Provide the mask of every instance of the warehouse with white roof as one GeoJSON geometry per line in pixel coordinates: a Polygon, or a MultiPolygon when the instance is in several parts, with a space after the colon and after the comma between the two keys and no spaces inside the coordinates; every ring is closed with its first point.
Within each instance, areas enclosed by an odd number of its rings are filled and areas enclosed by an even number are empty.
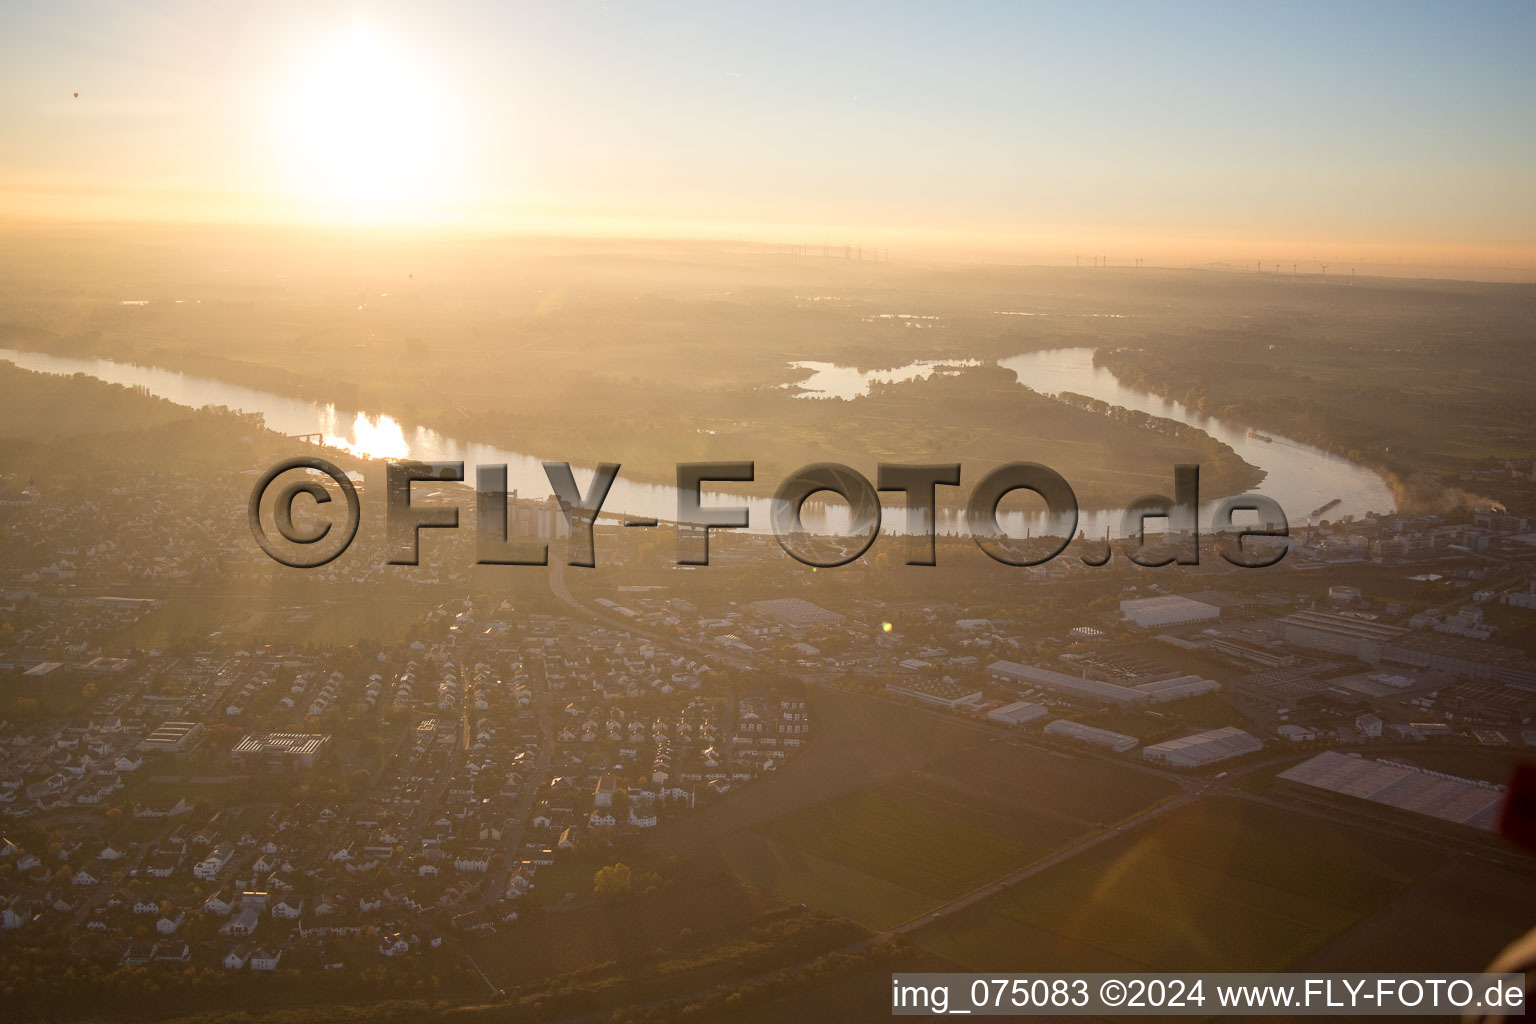
{"type": "Polygon", "coordinates": [[[1215,620],[1220,617],[1221,610],[1218,606],[1178,595],[1162,595],[1158,596],[1120,601],[1120,610],[1127,620],[1141,628],[1149,628],[1215,620]]]}
{"type": "Polygon", "coordinates": [[[1279,779],[1485,830],[1496,830],[1499,812],[1505,795],[1504,787],[1480,781],[1461,778],[1393,762],[1374,760],[1327,751],[1278,774],[1279,779]]]}
{"type": "Polygon", "coordinates": [[[1021,725],[1047,715],[1047,708],[1039,704],[1022,701],[1018,701],[998,707],[987,712],[987,719],[1007,725],[1021,725]]]}
{"type": "Polygon", "coordinates": [[[1059,719],[1048,724],[1043,730],[1045,734],[1111,750],[1115,752],[1123,752],[1133,749],[1139,741],[1135,737],[1065,719],[1059,719]]]}
{"type": "Polygon", "coordinates": [[[988,666],[988,674],[996,681],[1017,687],[1023,685],[1038,687],[1065,698],[1098,703],[1109,703],[1127,707],[1139,707],[1149,702],[1149,696],[1131,688],[1062,673],[1009,661],[997,661],[988,666]]]}
{"type": "Polygon", "coordinates": [[[1200,767],[1263,750],[1263,741],[1236,727],[1227,727],[1165,741],[1142,749],[1144,758],[1177,767],[1200,767]]]}
{"type": "Polygon", "coordinates": [[[1197,675],[1186,675],[1128,685],[1123,685],[1071,675],[1009,661],[997,661],[988,666],[988,673],[993,680],[1015,688],[1036,687],[1063,698],[1080,702],[1105,703],[1131,708],[1189,698],[1220,690],[1220,683],[1197,675]]]}
{"type": "Polygon", "coordinates": [[[1213,680],[1194,674],[1136,684],[1134,690],[1146,694],[1152,703],[1162,703],[1190,698],[1220,690],[1220,684],[1213,680]]]}

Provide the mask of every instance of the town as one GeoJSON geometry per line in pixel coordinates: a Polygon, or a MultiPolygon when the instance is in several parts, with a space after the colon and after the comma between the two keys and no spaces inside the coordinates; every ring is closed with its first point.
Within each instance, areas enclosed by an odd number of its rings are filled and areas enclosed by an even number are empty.
{"type": "MultiPolygon", "coordinates": [[[[856,695],[971,721],[1003,738],[1199,777],[1216,786],[1282,750],[1311,752],[1276,779],[1304,801],[1348,808],[1362,796],[1398,811],[1487,832],[1502,794],[1496,783],[1415,767],[1405,749],[1513,749],[1536,744],[1536,667],[1527,617],[1536,606],[1536,533],[1529,518],[1489,509],[1462,520],[1433,515],[1348,517],[1295,530],[1283,567],[1262,572],[1121,566],[1111,597],[1071,601],[1085,574],[1108,572],[1069,558],[1035,570],[1033,603],[983,607],[945,578],[954,600],[869,598],[852,579],[840,613],[806,598],[806,576],[786,576],[771,537],[737,534],[723,541],[713,584],[613,584],[607,574],[568,576],[554,558],[551,593],[523,608],[488,595],[439,601],[388,641],[255,643],[233,622],[163,648],[126,640],[186,605],[179,582],[210,571],[259,591],[285,570],[195,515],[175,512],[148,479],[102,497],[100,512],[125,525],[111,542],[90,540],[86,521],[64,514],[36,481],[5,498],[10,532],[34,539],[0,605],[0,669],[11,674],[0,751],[0,882],[5,940],[112,972],[197,967],[227,972],[361,972],[378,963],[449,963],[478,985],[470,943],[492,933],[514,942],[529,920],[663,884],[646,839],[761,786],[819,742],[817,706],[834,695],[856,695]],[[782,596],[741,597],[744,575],[782,596]]],[[[347,587],[355,600],[390,583],[364,551],[302,578],[347,587]]],[[[282,599],[255,618],[300,633],[326,610],[282,599]]],[[[519,501],[512,512],[554,544],[564,535],[551,503],[519,501]]],[[[428,590],[469,585],[445,548],[427,550],[428,590]]],[[[599,523],[601,541],[622,551],[630,532],[599,523]]],[[[870,571],[900,571],[887,552],[870,571]]]]}

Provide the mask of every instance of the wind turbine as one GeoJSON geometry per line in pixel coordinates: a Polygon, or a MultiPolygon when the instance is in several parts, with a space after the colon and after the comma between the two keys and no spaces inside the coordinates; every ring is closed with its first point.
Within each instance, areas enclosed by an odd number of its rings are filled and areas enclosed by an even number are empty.
{"type": "Polygon", "coordinates": [[[1325,281],[1326,270],[1328,269],[1328,265],[1320,264],[1321,269],[1320,278],[1320,284],[1325,281]]]}

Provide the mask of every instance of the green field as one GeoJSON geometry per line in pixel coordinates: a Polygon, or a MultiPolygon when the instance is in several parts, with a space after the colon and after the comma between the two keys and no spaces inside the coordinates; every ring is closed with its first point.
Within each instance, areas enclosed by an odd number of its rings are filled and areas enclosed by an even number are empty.
{"type": "Polygon", "coordinates": [[[721,876],[676,880],[663,891],[632,897],[613,904],[590,902],[565,907],[555,894],[540,892],[546,883],[542,871],[537,882],[544,907],[523,906],[524,919],[495,935],[464,939],[463,947],[498,985],[528,993],[577,996],[593,1008],[644,1000],[670,989],[686,991],[792,964],[859,940],[866,934],[854,924],[812,911],[721,876]]]}
{"type": "Polygon", "coordinates": [[[1536,920],[1536,869],[1497,866],[1469,858],[1452,858],[1366,919],[1338,936],[1296,968],[1338,971],[1481,971],[1503,947],[1519,938],[1536,920]]]}
{"type": "Polygon", "coordinates": [[[886,929],[930,910],[1147,808],[1174,791],[1169,783],[1102,762],[1050,754],[1009,744],[987,743],[894,779],[817,802],[724,837],[714,846],[730,871],[744,880],[872,928],[886,929]]]}
{"type": "Polygon", "coordinates": [[[146,648],[184,642],[198,644],[217,631],[227,641],[260,643],[277,635],[292,643],[346,644],[365,638],[384,638],[400,635],[437,601],[438,594],[425,590],[381,597],[358,588],[333,588],[333,599],[307,601],[302,605],[287,602],[275,596],[235,590],[220,590],[197,594],[172,594],[164,598],[161,606],[110,637],[111,645],[146,648]]]}
{"type": "Polygon", "coordinates": [[[964,817],[942,815],[874,793],[863,792],[819,803],[785,819],[778,819],[759,831],[769,839],[930,896],[955,898],[988,878],[997,876],[1039,851],[967,823],[964,817]]]}
{"type": "Polygon", "coordinates": [[[1214,797],[1175,811],[1146,829],[1104,844],[924,932],[918,941],[931,952],[976,970],[1000,970],[1027,963],[1035,969],[1275,970],[1299,960],[1433,871],[1444,858],[1415,846],[1257,804],[1214,797]]]}
{"type": "Polygon", "coordinates": [[[867,790],[831,799],[780,817],[759,828],[727,837],[719,846],[732,870],[748,881],[874,928],[890,927],[1038,857],[1040,850],[966,823],[962,818],[941,815],[867,790]]]}
{"type": "Polygon", "coordinates": [[[909,803],[953,815],[962,810],[967,821],[1050,852],[1088,835],[1121,822],[1174,795],[1177,787],[1162,778],[1091,757],[1037,749],[999,742],[990,742],[938,760],[924,769],[888,783],[884,790],[909,803]]]}

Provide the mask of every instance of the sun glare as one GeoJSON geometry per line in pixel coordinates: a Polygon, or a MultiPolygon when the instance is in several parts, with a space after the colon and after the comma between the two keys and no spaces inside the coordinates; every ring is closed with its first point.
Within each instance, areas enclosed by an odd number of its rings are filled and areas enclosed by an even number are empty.
{"type": "Polygon", "coordinates": [[[410,456],[410,446],[398,421],[386,414],[371,416],[362,412],[356,412],[349,430],[333,405],[327,405],[325,411],[325,419],[322,424],[323,444],[345,450],[359,456],[372,459],[389,458],[404,458],[410,456]]]}
{"type": "Polygon", "coordinates": [[[421,56],[364,24],[302,53],[285,85],[277,91],[278,146],[294,198],[336,208],[340,213],[385,219],[414,219],[451,198],[451,171],[456,159],[450,98],[421,56]]]}

